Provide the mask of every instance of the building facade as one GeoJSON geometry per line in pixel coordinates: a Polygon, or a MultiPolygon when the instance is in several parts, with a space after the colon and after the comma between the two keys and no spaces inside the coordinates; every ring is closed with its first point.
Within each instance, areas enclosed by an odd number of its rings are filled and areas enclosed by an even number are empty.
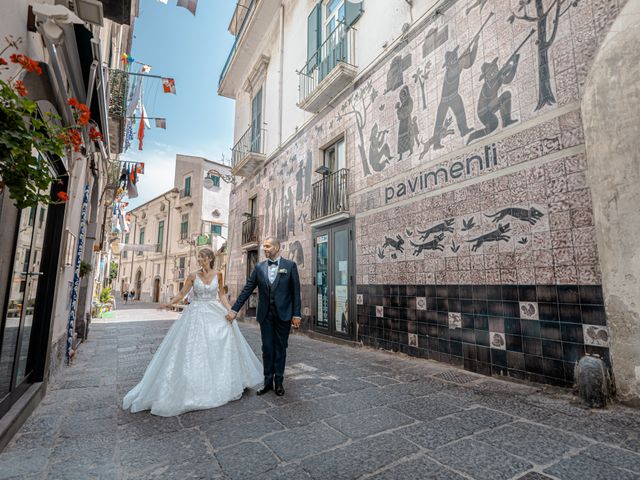
{"type": "MultiPolygon", "coordinates": [[[[109,189],[121,144],[111,106],[111,73],[120,66],[120,54],[129,49],[132,35],[133,19],[137,14],[138,2],[87,2],[13,0],[0,5],[0,32],[7,43],[14,42],[2,55],[24,54],[39,62],[42,75],[31,72],[20,76],[29,98],[37,103],[39,114],[45,119],[48,112],[58,115],[65,126],[75,124],[69,102],[73,98],[89,107],[92,124],[102,132],[104,140],[90,141],[87,128],[83,132],[83,148],[58,158],[43,158],[56,178],[49,192],[55,201],[61,191],[69,198],[64,202],[17,209],[6,188],[0,189],[0,217],[3,227],[0,238],[0,449],[5,446],[45,393],[48,379],[72,359],[78,343],[87,336],[92,297],[104,248],[104,207],[110,202],[109,189]],[[81,260],[92,267],[86,275],[80,276],[81,260]]],[[[0,72],[5,81],[17,74],[11,64],[0,72]]]]}
{"type": "MultiPolygon", "coordinates": [[[[629,296],[612,317],[610,300],[617,290],[602,278],[605,270],[620,284],[624,272],[636,278],[620,252],[637,259],[637,248],[611,252],[612,265],[603,263],[602,251],[613,249],[611,237],[606,243],[593,205],[609,205],[594,163],[594,146],[585,135],[585,99],[598,58],[619,47],[608,39],[626,29],[612,26],[629,18],[625,0],[507,2],[490,0],[290,1],[239,1],[229,29],[236,39],[219,81],[218,93],[236,101],[233,173],[238,179],[231,196],[228,280],[232,295],[240,290],[260,254],[255,239],[273,235],[284,241],[284,255],[299,262],[306,328],[317,333],[457,365],[471,371],[563,386],[573,385],[575,364],[584,355],[598,355],[614,370],[620,397],[633,402],[640,398],[640,352],[628,342],[640,342],[636,287],[625,289],[629,296]]],[[[617,133],[608,128],[610,144],[629,131],[629,107],[617,133]]],[[[637,227],[639,220],[629,201],[617,216],[637,227]]],[[[626,86],[627,100],[637,107],[638,98],[633,86],[626,86]]],[[[624,54],[619,49],[614,70],[627,68],[624,54]]],[[[621,183],[609,180],[606,196],[618,191],[621,183]]],[[[620,158],[638,158],[630,147],[620,158]]],[[[637,41],[637,33],[625,39],[627,47],[637,41]]]]}
{"type": "MultiPolygon", "coordinates": [[[[231,187],[228,182],[230,170],[228,166],[202,158],[178,154],[176,158],[173,189],[132,210],[128,233],[123,233],[118,254],[119,272],[116,289],[121,296],[125,291],[134,292],[133,300],[148,302],[166,302],[181,290],[189,273],[197,269],[197,250],[205,246],[220,251],[226,241],[228,229],[229,198],[231,187]]],[[[225,257],[224,252],[217,259],[218,268],[224,267],[225,257]]]]}

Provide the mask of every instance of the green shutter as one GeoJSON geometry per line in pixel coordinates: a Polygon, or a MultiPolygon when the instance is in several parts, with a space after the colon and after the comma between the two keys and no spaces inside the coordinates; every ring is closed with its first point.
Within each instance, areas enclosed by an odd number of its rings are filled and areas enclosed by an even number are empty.
{"type": "Polygon", "coordinates": [[[345,22],[348,27],[352,26],[359,18],[362,14],[363,10],[363,0],[359,1],[353,1],[345,0],[345,22]]]}
{"type": "Polygon", "coordinates": [[[308,69],[312,69],[312,65],[315,65],[318,61],[316,54],[321,44],[321,29],[322,7],[322,2],[318,2],[313,9],[308,17],[308,31],[307,54],[308,61],[313,60],[312,62],[309,62],[308,69]]]}

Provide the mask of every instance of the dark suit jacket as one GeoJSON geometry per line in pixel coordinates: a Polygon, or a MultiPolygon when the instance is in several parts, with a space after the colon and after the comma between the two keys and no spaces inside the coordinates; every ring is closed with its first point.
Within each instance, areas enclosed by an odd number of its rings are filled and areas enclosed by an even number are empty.
{"type": "Polygon", "coordinates": [[[301,317],[301,304],[299,276],[295,262],[281,258],[278,269],[278,273],[273,284],[270,284],[268,276],[267,261],[260,262],[255,268],[232,308],[235,313],[239,311],[257,286],[259,294],[259,300],[257,310],[257,321],[262,322],[266,318],[273,302],[276,315],[283,321],[289,321],[294,317],[301,317]]]}

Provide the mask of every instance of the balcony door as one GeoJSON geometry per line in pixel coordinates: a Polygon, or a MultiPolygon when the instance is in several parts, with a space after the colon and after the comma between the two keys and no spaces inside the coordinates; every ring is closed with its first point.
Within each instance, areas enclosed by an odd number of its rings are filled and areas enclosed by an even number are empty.
{"type": "MultiPolygon", "coordinates": [[[[259,256],[257,248],[256,250],[247,250],[247,261],[246,278],[248,279],[255,268],[258,262],[259,256]]],[[[250,296],[248,300],[247,308],[246,313],[247,316],[255,317],[257,313],[258,297],[258,293],[256,289],[250,296]]]]}
{"type": "Polygon", "coordinates": [[[251,103],[251,137],[250,152],[257,153],[263,153],[261,149],[262,131],[261,127],[262,125],[262,88],[260,88],[254,96],[251,103]]]}
{"type": "Polygon", "coordinates": [[[314,257],[315,315],[314,330],[333,336],[350,339],[355,338],[354,304],[354,262],[352,234],[353,228],[352,220],[342,223],[315,229],[313,234],[314,244],[314,257]]]}

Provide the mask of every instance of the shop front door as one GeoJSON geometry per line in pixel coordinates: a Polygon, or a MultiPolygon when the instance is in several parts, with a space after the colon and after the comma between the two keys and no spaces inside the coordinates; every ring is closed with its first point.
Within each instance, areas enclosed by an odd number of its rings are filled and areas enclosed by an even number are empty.
{"type": "Polygon", "coordinates": [[[355,338],[354,307],[353,303],[354,293],[354,276],[352,234],[352,221],[331,226],[314,229],[314,259],[315,315],[314,330],[334,336],[351,339],[355,338]]]}

